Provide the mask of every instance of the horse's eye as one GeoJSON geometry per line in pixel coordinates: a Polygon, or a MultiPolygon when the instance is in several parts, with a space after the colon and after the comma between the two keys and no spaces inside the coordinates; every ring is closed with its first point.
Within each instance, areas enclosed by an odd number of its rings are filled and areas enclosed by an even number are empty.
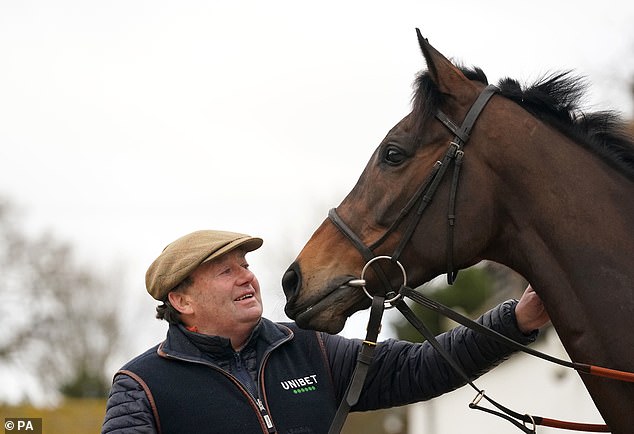
{"type": "Polygon", "coordinates": [[[398,165],[405,161],[406,156],[402,150],[396,146],[391,145],[386,148],[384,155],[384,160],[387,164],[394,165],[398,165]]]}

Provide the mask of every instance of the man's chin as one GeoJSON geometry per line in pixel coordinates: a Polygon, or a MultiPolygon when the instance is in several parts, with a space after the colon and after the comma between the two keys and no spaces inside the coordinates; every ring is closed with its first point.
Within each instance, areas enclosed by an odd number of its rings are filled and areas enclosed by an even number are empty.
{"type": "Polygon", "coordinates": [[[250,324],[254,326],[258,324],[261,319],[263,314],[263,310],[261,306],[257,307],[253,307],[241,312],[240,316],[241,322],[246,324],[250,324]]]}

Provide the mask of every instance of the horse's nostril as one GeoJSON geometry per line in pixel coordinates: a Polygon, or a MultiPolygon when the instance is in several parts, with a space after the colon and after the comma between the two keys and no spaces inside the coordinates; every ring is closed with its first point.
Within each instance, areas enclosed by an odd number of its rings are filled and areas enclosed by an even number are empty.
{"type": "Polygon", "coordinates": [[[300,285],[301,277],[298,264],[295,261],[288,269],[283,276],[282,281],[282,286],[287,300],[288,300],[295,295],[299,289],[300,285]]]}

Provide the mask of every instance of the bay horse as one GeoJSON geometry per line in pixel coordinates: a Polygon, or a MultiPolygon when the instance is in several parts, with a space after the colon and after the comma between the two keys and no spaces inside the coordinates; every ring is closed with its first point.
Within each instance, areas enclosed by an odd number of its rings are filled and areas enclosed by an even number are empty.
{"type": "MultiPolygon", "coordinates": [[[[571,360],[630,372],[634,371],[634,142],[624,131],[624,125],[614,112],[582,113],[578,107],[586,83],[569,72],[550,74],[527,88],[508,78],[491,87],[481,69],[457,67],[416,31],[427,68],[416,79],[411,112],[398,122],[376,148],[354,188],[314,233],[283,277],[287,315],[301,326],[338,334],[349,315],[370,305],[370,299],[357,287],[360,274],[370,259],[384,254],[407,270],[409,287],[416,287],[445,272],[451,280],[457,270],[486,259],[506,265],[527,279],[543,300],[555,328],[571,360]],[[459,129],[460,121],[470,116],[473,124],[459,129]]],[[[614,433],[631,433],[634,428],[634,384],[584,375],[580,376],[602,416],[614,433]]],[[[367,279],[368,291],[380,291],[379,273],[397,288],[402,281],[401,272],[388,261],[383,261],[381,270],[367,279]]]]}

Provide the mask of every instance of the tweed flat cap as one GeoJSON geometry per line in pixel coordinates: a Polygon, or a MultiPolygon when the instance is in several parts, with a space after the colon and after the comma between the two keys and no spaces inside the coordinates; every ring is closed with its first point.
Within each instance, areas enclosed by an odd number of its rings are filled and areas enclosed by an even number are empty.
{"type": "Polygon", "coordinates": [[[258,249],[263,243],[263,239],[239,233],[210,230],[200,230],[184,236],[169,244],[149,267],[146,273],[146,287],[149,294],[157,300],[163,300],[167,293],[180,283],[202,263],[218,257],[240,247],[248,252],[258,249]]]}

